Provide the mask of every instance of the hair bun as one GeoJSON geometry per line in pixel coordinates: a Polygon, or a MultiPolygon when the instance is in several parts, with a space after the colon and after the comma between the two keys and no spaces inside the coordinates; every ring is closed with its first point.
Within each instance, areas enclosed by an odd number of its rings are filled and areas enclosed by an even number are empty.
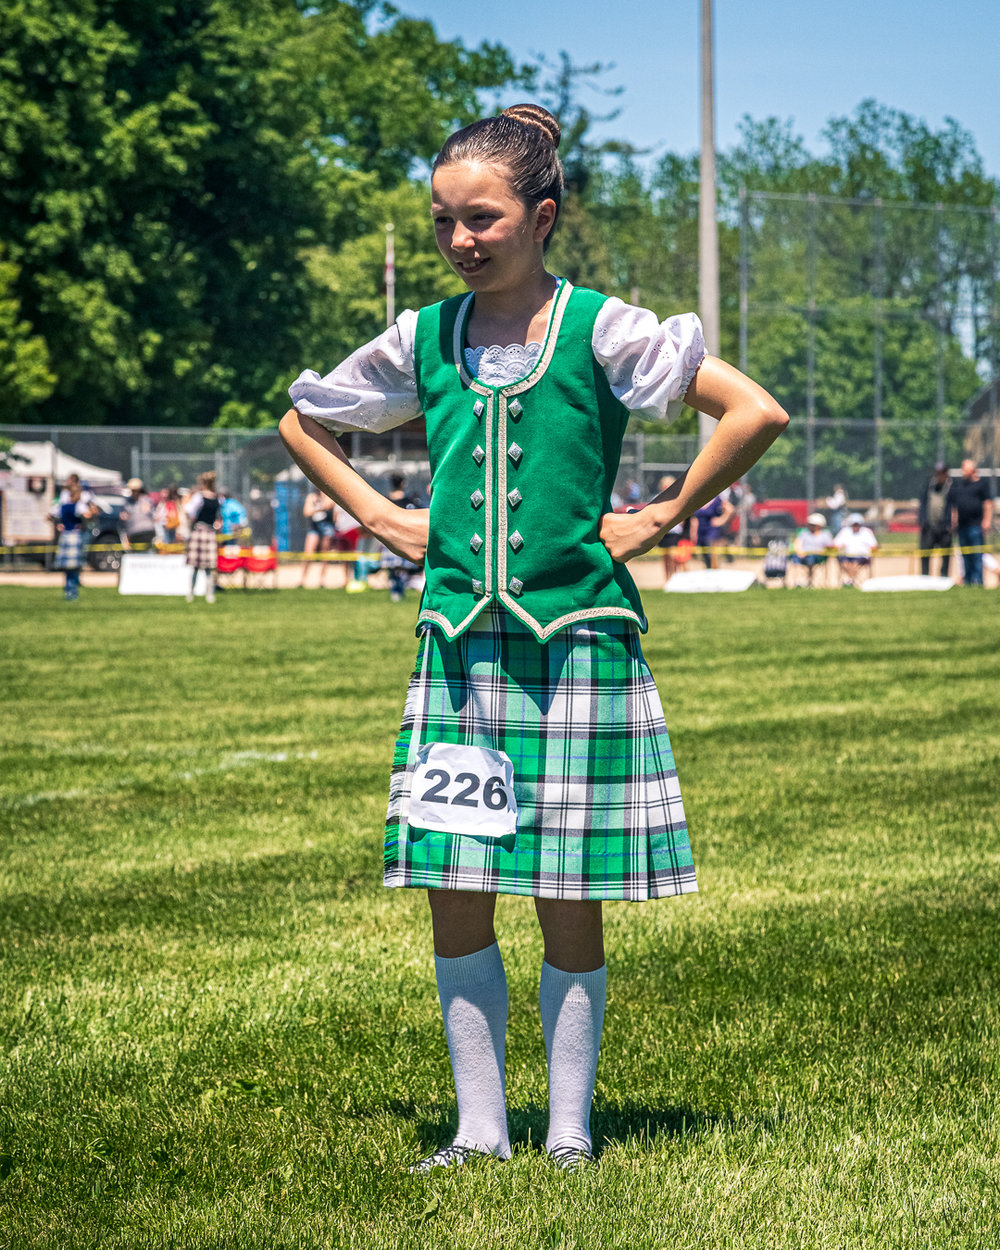
{"type": "Polygon", "coordinates": [[[544,131],[555,149],[558,149],[561,137],[561,128],[553,115],[541,106],[531,103],[522,103],[504,109],[501,115],[538,128],[544,131]]]}

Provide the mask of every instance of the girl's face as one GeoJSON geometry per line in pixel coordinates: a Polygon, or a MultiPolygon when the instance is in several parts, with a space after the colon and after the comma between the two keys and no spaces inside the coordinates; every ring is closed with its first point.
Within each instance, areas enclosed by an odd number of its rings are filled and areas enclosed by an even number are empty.
{"type": "Polygon", "coordinates": [[[432,178],[432,212],[438,248],[447,262],[471,289],[477,292],[511,291],[530,279],[542,265],[543,242],[553,223],[556,204],[549,199],[530,209],[511,187],[505,169],[477,162],[463,162],[441,166],[432,178]]]}

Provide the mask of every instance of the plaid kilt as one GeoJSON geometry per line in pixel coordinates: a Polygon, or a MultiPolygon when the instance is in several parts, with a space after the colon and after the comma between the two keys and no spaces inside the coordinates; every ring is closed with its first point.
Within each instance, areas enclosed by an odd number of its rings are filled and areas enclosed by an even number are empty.
{"type": "Polygon", "coordinates": [[[431,626],[422,636],[395,752],[385,833],[385,886],[442,888],[581,900],[650,898],[697,891],[680,791],[659,697],[641,651],[638,632],[626,621],[587,622],[561,631],[543,645],[513,616],[494,607],[483,612],[468,631],[452,642],[431,626]],[[473,745],[507,753],[513,764],[513,787],[518,810],[516,833],[497,838],[438,832],[413,826],[408,821],[412,776],[420,747],[430,743],[473,745]]]}
{"type": "Polygon", "coordinates": [[[214,571],[217,567],[218,555],[218,544],[214,527],[199,523],[194,525],[187,541],[186,552],[186,564],[192,567],[210,571],[214,571]]]}
{"type": "Polygon", "coordinates": [[[85,534],[81,529],[63,531],[59,534],[54,564],[54,568],[58,570],[74,570],[82,567],[86,547],[85,534]]]}

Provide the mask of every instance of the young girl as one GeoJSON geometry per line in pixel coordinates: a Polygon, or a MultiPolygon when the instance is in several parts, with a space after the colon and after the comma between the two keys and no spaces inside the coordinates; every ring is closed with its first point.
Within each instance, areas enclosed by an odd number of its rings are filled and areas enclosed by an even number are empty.
{"type": "Polygon", "coordinates": [[[217,476],[214,471],[205,471],[198,476],[197,489],[184,503],[184,511],[190,522],[190,530],[186,547],[186,563],[192,570],[190,586],[186,596],[188,602],[192,602],[199,569],[204,570],[206,578],[206,603],[214,603],[217,578],[218,550],[217,531],[221,530],[221,504],[216,490],[217,476]]]}
{"type": "Polygon", "coordinates": [[[325,587],[326,581],[328,562],[314,559],[318,552],[321,556],[331,550],[335,533],[334,524],[335,503],[321,491],[316,490],[308,493],[303,505],[303,514],[308,527],[305,539],[304,553],[305,559],[302,565],[300,587],[305,589],[308,570],[311,563],[319,563],[318,586],[325,587]]]}
{"type": "Polygon", "coordinates": [[[49,514],[56,523],[58,538],[54,568],[64,571],[64,599],[74,602],[79,596],[80,574],[85,552],[85,532],[84,525],[97,511],[97,506],[84,498],[78,477],[73,475],[49,514]]]}
{"type": "Polygon", "coordinates": [[[425,564],[426,586],[418,618],[419,648],[394,762],[385,839],[385,884],[429,888],[438,987],[457,1092],[458,1126],[454,1141],[414,1168],[461,1164],[475,1154],[510,1155],[503,1081],[508,989],[493,924],[497,893],[532,894],[545,943],[539,996],[550,1078],[547,1153],[557,1165],[572,1169],[593,1160],[589,1121],[605,1002],[602,899],[648,899],[697,889],[673,760],[659,700],[638,644],[647,622],[626,564],[749,469],[788,422],[782,409],[755,383],[705,352],[699,322],[692,314],[660,323],[654,314],[560,280],[546,271],[543,254],[558,216],[563,185],[556,120],[536,105],[520,105],[452,134],[432,167],[432,212],[439,249],[470,293],[401,317],[393,327],[323,378],[307,369],[289,390],[295,407],[281,420],[281,435],[304,472],[398,555],[425,564]],[[628,415],[672,416],[683,400],[719,420],[711,440],[682,477],[635,514],[613,514],[610,502],[628,415]],[[429,510],[400,510],[355,474],[334,436],[349,429],[386,431],[423,411],[433,485],[429,510]]]}

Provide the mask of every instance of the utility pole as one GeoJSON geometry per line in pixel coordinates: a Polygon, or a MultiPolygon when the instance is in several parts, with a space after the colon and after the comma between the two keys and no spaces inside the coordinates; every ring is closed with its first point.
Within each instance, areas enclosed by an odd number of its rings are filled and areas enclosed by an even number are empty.
{"type": "MultiPolygon", "coordinates": [[[[713,28],[713,0],[701,0],[701,138],[699,216],[699,303],[707,350],[711,355],[718,355],[720,348],[719,278],[718,237],[716,214],[714,107],[713,28]]],[[[704,414],[699,414],[699,446],[705,446],[716,423],[704,414]]]]}
{"type": "Polygon", "coordinates": [[[385,269],[384,273],[386,294],[386,325],[388,329],[395,323],[395,267],[394,244],[394,226],[391,222],[385,225],[386,238],[385,269]]]}

